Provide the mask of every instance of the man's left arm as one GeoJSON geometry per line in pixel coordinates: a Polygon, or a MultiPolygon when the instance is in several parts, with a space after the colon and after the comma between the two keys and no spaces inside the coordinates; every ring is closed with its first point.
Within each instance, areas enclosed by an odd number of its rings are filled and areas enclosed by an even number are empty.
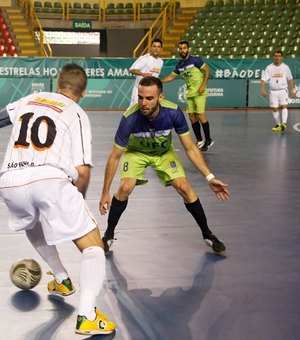
{"type": "Polygon", "coordinates": [[[289,81],[289,88],[290,96],[293,97],[295,96],[295,88],[294,81],[295,80],[291,79],[289,81]]]}
{"type": "Polygon", "coordinates": [[[199,171],[206,179],[212,191],[216,194],[217,198],[221,200],[226,200],[230,198],[230,194],[227,188],[229,186],[220,180],[214,177],[205,160],[201,152],[195,144],[189,134],[184,134],[179,136],[180,140],[183,146],[188,157],[194,165],[199,171]]]}
{"type": "Polygon", "coordinates": [[[202,153],[201,153],[196,145],[193,141],[190,135],[191,134],[182,134],[184,135],[179,135],[180,140],[184,148],[187,155],[190,160],[194,165],[201,173],[204,177],[208,176],[211,172],[207,165],[202,153]]]}
{"type": "Polygon", "coordinates": [[[10,125],[13,123],[10,120],[9,114],[8,113],[6,107],[4,107],[4,108],[0,110],[0,128],[4,127],[5,126],[10,125]]]}
{"type": "Polygon", "coordinates": [[[208,65],[206,64],[204,64],[200,70],[203,74],[203,81],[199,89],[199,93],[201,94],[205,92],[207,85],[208,80],[210,75],[210,69],[208,65]]]}
{"type": "Polygon", "coordinates": [[[86,191],[87,191],[90,179],[91,170],[90,165],[81,165],[76,167],[78,173],[78,177],[74,183],[75,185],[82,194],[85,199],[86,191]]]}

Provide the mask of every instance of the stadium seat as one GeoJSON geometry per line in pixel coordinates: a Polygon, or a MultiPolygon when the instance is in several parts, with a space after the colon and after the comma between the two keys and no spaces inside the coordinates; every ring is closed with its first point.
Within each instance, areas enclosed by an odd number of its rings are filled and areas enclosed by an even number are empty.
{"type": "Polygon", "coordinates": [[[125,14],[133,14],[134,12],[134,8],[133,3],[126,3],[124,6],[124,10],[125,14]]]}
{"type": "Polygon", "coordinates": [[[105,12],[106,14],[110,15],[115,13],[115,7],[114,3],[108,3],[106,7],[105,12]]]}
{"type": "Polygon", "coordinates": [[[184,37],[184,40],[190,41],[195,40],[196,36],[196,34],[197,33],[193,32],[189,31],[191,32],[187,32],[184,37]]]}
{"type": "Polygon", "coordinates": [[[115,14],[122,14],[126,13],[123,11],[125,10],[124,8],[124,4],[122,3],[119,3],[115,4],[115,14]]]}
{"type": "Polygon", "coordinates": [[[235,5],[236,6],[244,6],[245,5],[245,1],[243,0],[236,0],[235,5]]]}
{"type": "Polygon", "coordinates": [[[84,14],[88,15],[93,14],[93,10],[91,4],[89,3],[83,3],[82,7],[83,11],[82,9],[83,14],[84,14]]]}
{"type": "Polygon", "coordinates": [[[214,1],[212,0],[208,0],[205,5],[205,7],[212,8],[214,7],[214,1]]]}
{"type": "Polygon", "coordinates": [[[232,53],[234,57],[238,58],[242,57],[242,56],[244,53],[244,49],[240,46],[235,46],[233,49],[233,53],[232,53]]]}
{"type": "Polygon", "coordinates": [[[15,56],[17,55],[17,51],[15,46],[13,45],[15,44],[12,44],[8,46],[7,49],[7,54],[10,56],[15,56]]]}
{"type": "Polygon", "coordinates": [[[152,13],[159,13],[161,10],[161,3],[159,2],[154,2],[152,6],[152,13]]]}
{"type": "Polygon", "coordinates": [[[92,7],[92,14],[95,14],[93,15],[98,14],[99,14],[100,8],[100,7],[98,3],[94,3],[92,7]]]}
{"type": "Polygon", "coordinates": [[[33,5],[35,12],[38,13],[43,12],[43,6],[41,1],[35,1],[33,5]]]}
{"type": "Polygon", "coordinates": [[[223,30],[220,32],[219,31],[218,38],[224,41],[226,40],[228,36],[228,32],[227,32],[223,30]]]}
{"type": "Polygon", "coordinates": [[[53,7],[53,11],[56,13],[61,13],[63,12],[63,8],[61,2],[54,2],[53,7]]]}
{"type": "Polygon", "coordinates": [[[45,1],[44,4],[43,8],[43,12],[49,13],[54,12],[52,4],[53,3],[49,1],[45,1]]]}
{"type": "Polygon", "coordinates": [[[70,7],[69,13],[72,14],[79,14],[83,13],[82,10],[82,8],[81,3],[77,2],[73,3],[73,5],[71,9],[70,7]]]}
{"type": "Polygon", "coordinates": [[[236,0],[235,4],[233,0],[225,1],[224,6],[222,0],[217,0],[213,3],[209,0],[199,13],[197,17],[186,34],[186,38],[193,41],[193,48],[206,48],[207,55],[212,56],[217,56],[217,47],[221,46],[223,55],[229,56],[247,57],[247,54],[252,57],[268,56],[273,50],[270,48],[275,44],[277,49],[284,45],[287,52],[295,54],[295,50],[291,51],[294,46],[300,46],[299,29],[300,31],[300,6],[296,6],[298,0],[294,0],[287,2],[284,0],[256,0],[236,0]],[[232,7],[230,11],[224,10],[226,6],[232,7]],[[224,44],[219,44],[221,39],[224,44]],[[299,43],[295,42],[299,37],[299,43]],[[277,4],[285,7],[278,7],[277,4]]]}
{"type": "Polygon", "coordinates": [[[146,14],[151,13],[151,9],[152,7],[151,2],[146,2],[142,4],[141,12],[142,14],[146,14]]]}
{"type": "Polygon", "coordinates": [[[224,0],[216,0],[215,5],[215,6],[219,8],[220,11],[220,8],[224,7],[224,4],[225,6],[224,0]]]}
{"type": "Polygon", "coordinates": [[[255,46],[247,46],[245,49],[245,55],[252,57],[253,57],[256,51],[256,50],[255,46]]]}

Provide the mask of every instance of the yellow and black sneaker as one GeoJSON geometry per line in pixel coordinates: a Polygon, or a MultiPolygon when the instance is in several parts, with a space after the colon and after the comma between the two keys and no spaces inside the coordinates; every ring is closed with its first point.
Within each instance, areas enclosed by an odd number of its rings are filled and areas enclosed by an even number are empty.
{"type": "Polygon", "coordinates": [[[281,131],[284,131],[287,127],[286,123],[282,123],[281,126],[281,131]]]}
{"type": "MultiPolygon", "coordinates": [[[[68,296],[74,293],[75,293],[76,290],[69,277],[68,279],[63,280],[61,284],[58,283],[55,279],[49,282],[47,287],[50,294],[64,296],[68,296]]],[[[46,273],[49,275],[50,275],[54,276],[55,275],[51,272],[46,273]]]]}
{"type": "Polygon", "coordinates": [[[82,315],[78,315],[75,333],[85,335],[107,334],[111,334],[115,329],[115,325],[113,322],[109,321],[107,316],[102,312],[96,309],[95,310],[96,316],[94,320],[91,321],[84,316],[82,315]]]}
{"type": "Polygon", "coordinates": [[[272,129],[272,131],[277,132],[283,131],[282,130],[282,125],[280,124],[275,125],[272,129]]]}

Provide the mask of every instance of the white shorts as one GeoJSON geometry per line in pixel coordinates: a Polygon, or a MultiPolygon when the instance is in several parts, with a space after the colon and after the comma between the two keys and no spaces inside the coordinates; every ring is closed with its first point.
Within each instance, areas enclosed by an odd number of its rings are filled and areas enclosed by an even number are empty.
{"type": "Polygon", "coordinates": [[[47,179],[40,180],[19,186],[12,187],[0,188],[0,195],[4,200],[9,210],[9,227],[14,231],[19,231],[29,229],[33,229],[38,221],[41,222],[43,231],[47,244],[53,245],[79,238],[85,235],[97,227],[97,223],[93,215],[87,206],[82,194],[78,190],[68,179],[54,178],[47,179]]]}
{"type": "Polygon", "coordinates": [[[287,89],[282,89],[284,90],[270,90],[270,97],[269,95],[270,107],[273,108],[277,108],[283,105],[288,105],[288,93],[287,89]]]}

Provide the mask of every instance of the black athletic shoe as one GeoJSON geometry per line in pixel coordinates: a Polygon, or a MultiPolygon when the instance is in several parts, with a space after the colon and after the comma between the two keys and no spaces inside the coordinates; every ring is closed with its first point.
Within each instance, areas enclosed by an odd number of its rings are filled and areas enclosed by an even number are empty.
{"type": "Polygon", "coordinates": [[[201,150],[201,149],[203,146],[205,142],[202,140],[201,141],[197,141],[196,144],[197,147],[201,150]]]}
{"type": "Polygon", "coordinates": [[[110,249],[113,243],[116,239],[114,238],[107,238],[105,235],[102,239],[102,240],[104,244],[104,249],[105,255],[108,255],[110,249]]]}
{"type": "Polygon", "coordinates": [[[210,236],[204,239],[205,243],[209,246],[212,247],[213,251],[217,253],[223,253],[226,249],[226,248],[223,242],[220,241],[216,236],[212,235],[210,235],[210,236]]]}
{"type": "Polygon", "coordinates": [[[207,141],[205,141],[205,142],[201,149],[202,152],[208,151],[212,146],[214,143],[215,142],[211,139],[207,141]]]}

